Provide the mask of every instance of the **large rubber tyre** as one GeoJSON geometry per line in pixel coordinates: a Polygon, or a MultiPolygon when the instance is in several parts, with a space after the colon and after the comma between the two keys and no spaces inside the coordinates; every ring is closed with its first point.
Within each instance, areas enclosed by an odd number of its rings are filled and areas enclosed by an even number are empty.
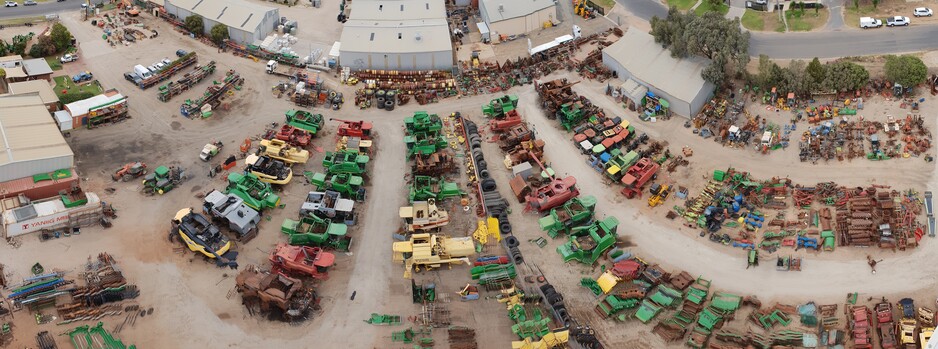
{"type": "Polygon", "coordinates": [[[499,227],[501,233],[504,234],[511,234],[512,232],[512,226],[510,222],[506,221],[504,222],[500,222],[499,227]]]}
{"type": "Polygon", "coordinates": [[[505,242],[506,246],[510,249],[511,248],[518,247],[520,244],[519,240],[515,237],[513,236],[510,236],[506,237],[505,242]]]}
{"type": "Polygon", "coordinates": [[[479,177],[483,179],[483,180],[486,179],[490,178],[490,175],[487,169],[480,169],[479,172],[479,177]]]}
{"type": "Polygon", "coordinates": [[[482,190],[487,192],[489,191],[493,191],[497,189],[497,185],[494,179],[489,178],[487,179],[482,180],[481,185],[482,190]]]}
{"type": "Polygon", "coordinates": [[[485,160],[477,160],[476,163],[476,167],[479,168],[487,168],[487,162],[486,164],[485,160]]]}

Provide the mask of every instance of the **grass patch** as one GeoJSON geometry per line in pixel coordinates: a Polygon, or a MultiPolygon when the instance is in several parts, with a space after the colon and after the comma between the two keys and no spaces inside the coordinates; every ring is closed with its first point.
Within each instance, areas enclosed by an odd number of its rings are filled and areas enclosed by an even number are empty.
{"type": "Polygon", "coordinates": [[[764,12],[760,11],[755,11],[750,9],[746,9],[744,14],[741,18],[741,22],[744,28],[755,31],[762,31],[765,27],[764,12]]]}
{"type": "Polygon", "coordinates": [[[789,31],[809,31],[820,27],[826,24],[829,16],[829,12],[826,8],[817,10],[817,12],[813,9],[799,10],[801,9],[790,10],[786,11],[785,14],[788,25],[789,31]]]}
{"type": "Polygon", "coordinates": [[[46,20],[44,16],[33,16],[31,17],[26,17],[12,18],[0,20],[0,25],[9,26],[16,26],[23,25],[27,23],[32,23],[45,22],[46,20]]]}
{"type": "Polygon", "coordinates": [[[672,6],[676,7],[680,10],[685,11],[690,10],[693,5],[696,4],[696,0],[667,0],[667,4],[669,8],[670,7],[672,6]]]}
{"type": "Polygon", "coordinates": [[[593,0],[591,1],[597,5],[601,6],[605,9],[607,14],[615,5],[615,0],[593,0]]]}
{"type": "MultiPolygon", "coordinates": [[[[845,6],[844,15],[844,20],[845,26],[855,27],[859,28],[859,19],[862,17],[876,17],[879,15],[879,11],[871,6],[862,6],[858,8],[853,6],[845,6]]],[[[884,24],[885,26],[885,19],[884,24]]]]}
{"type": "Polygon", "coordinates": [[[72,82],[70,76],[63,75],[63,76],[52,77],[56,84],[54,88],[55,92],[60,99],[65,95],[83,93],[89,93],[93,95],[97,95],[103,92],[99,82],[96,80],[92,80],[92,82],[86,83],[79,85],[72,82]]]}
{"type": "Polygon", "coordinates": [[[48,64],[53,71],[57,71],[62,69],[63,67],[61,61],[60,61],[58,56],[52,55],[54,56],[49,56],[44,58],[48,64]]]}
{"type": "Polygon", "coordinates": [[[727,14],[729,10],[729,6],[723,3],[716,6],[713,6],[709,1],[705,0],[693,11],[698,15],[702,15],[708,12],[717,12],[723,15],[727,14]]]}

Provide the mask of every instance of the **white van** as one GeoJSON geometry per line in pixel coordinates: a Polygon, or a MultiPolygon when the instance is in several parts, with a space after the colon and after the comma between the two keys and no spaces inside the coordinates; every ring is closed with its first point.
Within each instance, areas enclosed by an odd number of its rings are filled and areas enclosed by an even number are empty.
{"type": "Polygon", "coordinates": [[[870,17],[861,17],[859,21],[860,23],[860,27],[865,29],[868,28],[877,28],[882,26],[882,22],[881,20],[870,17]]]}
{"type": "Polygon", "coordinates": [[[149,69],[141,65],[137,65],[135,66],[134,67],[134,72],[143,79],[147,79],[151,77],[152,75],[149,69]]]}

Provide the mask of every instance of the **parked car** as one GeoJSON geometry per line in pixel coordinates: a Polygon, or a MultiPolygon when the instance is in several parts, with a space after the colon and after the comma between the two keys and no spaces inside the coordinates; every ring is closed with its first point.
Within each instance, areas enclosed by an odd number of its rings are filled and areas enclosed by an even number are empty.
{"type": "Polygon", "coordinates": [[[162,59],[161,63],[165,65],[163,66],[167,66],[171,64],[173,62],[169,59],[167,58],[163,58],[165,59],[162,59]]]}
{"type": "Polygon", "coordinates": [[[65,0],[55,0],[58,2],[63,2],[67,0],[65,0]]]}
{"type": "Polygon", "coordinates": [[[14,1],[5,1],[5,3],[4,7],[17,7],[18,5],[18,3],[14,1]]]}
{"type": "Polygon", "coordinates": [[[78,74],[74,76],[73,77],[72,79],[74,83],[78,83],[92,80],[93,76],[90,72],[86,71],[78,74]]]}
{"type": "Polygon", "coordinates": [[[25,6],[38,5],[36,4],[38,3],[33,0],[25,0],[23,4],[25,6]]]}
{"type": "Polygon", "coordinates": [[[176,56],[178,57],[182,57],[186,55],[187,53],[187,51],[180,49],[176,51],[176,56]]]}
{"type": "Polygon", "coordinates": [[[909,18],[904,16],[892,16],[894,17],[887,18],[886,24],[891,27],[894,26],[907,26],[911,23],[910,22],[909,18]]]}
{"type": "Polygon", "coordinates": [[[139,84],[142,80],[138,74],[131,72],[126,72],[125,74],[124,72],[124,77],[126,80],[131,82],[135,84],[139,84]]]}
{"type": "Polygon", "coordinates": [[[915,8],[913,12],[915,17],[930,17],[934,14],[930,8],[921,7],[919,8],[915,8]]]}
{"type": "Polygon", "coordinates": [[[865,29],[868,28],[877,28],[882,26],[882,22],[881,20],[870,17],[861,17],[860,20],[860,27],[865,29]]]}
{"type": "Polygon", "coordinates": [[[75,54],[66,54],[60,57],[60,62],[63,63],[67,63],[76,61],[78,58],[79,57],[75,54]]]}

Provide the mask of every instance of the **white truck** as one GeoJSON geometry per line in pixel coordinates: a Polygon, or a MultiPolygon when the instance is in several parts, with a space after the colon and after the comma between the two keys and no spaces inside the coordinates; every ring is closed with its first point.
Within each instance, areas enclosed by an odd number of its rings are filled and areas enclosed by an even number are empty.
{"type": "Polygon", "coordinates": [[[202,161],[208,161],[219,153],[223,147],[223,142],[213,142],[205,145],[199,155],[202,161]]]}
{"type": "Polygon", "coordinates": [[[860,27],[864,29],[871,28],[876,28],[881,27],[883,23],[882,22],[881,20],[870,17],[861,17],[859,21],[860,21],[860,27]]]}

